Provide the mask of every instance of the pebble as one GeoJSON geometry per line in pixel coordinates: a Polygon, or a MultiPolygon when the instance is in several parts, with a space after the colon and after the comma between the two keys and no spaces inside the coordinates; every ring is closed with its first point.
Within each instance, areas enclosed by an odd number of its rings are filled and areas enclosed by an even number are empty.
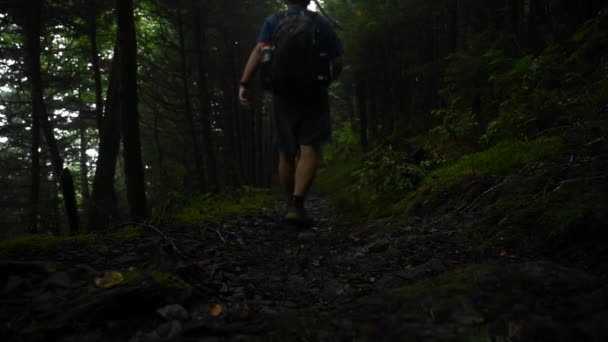
{"type": "Polygon", "coordinates": [[[162,324],[156,328],[156,332],[162,337],[170,339],[179,336],[183,331],[183,327],[181,322],[177,320],[175,320],[162,324]]]}
{"type": "Polygon", "coordinates": [[[314,239],[315,237],[315,233],[311,232],[301,232],[300,234],[299,232],[297,239],[301,241],[310,241],[314,239]]]}
{"type": "Polygon", "coordinates": [[[166,320],[169,321],[177,320],[182,321],[187,321],[190,316],[187,310],[181,305],[176,304],[174,305],[169,305],[164,307],[157,310],[157,313],[166,320]]]}
{"type": "Polygon", "coordinates": [[[69,289],[72,287],[70,276],[65,272],[56,272],[47,279],[47,286],[52,287],[58,288],[69,289]]]}

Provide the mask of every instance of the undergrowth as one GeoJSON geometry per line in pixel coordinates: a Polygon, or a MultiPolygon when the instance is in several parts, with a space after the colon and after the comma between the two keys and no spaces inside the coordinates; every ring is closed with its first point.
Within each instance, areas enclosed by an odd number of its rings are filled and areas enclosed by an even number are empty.
{"type": "Polygon", "coordinates": [[[356,130],[344,125],[336,130],[336,136],[318,180],[320,190],[331,195],[340,206],[356,218],[378,218],[389,217],[426,222],[442,222],[443,227],[455,221],[453,229],[463,229],[480,239],[479,250],[498,245],[544,245],[555,250],[568,241],[586,234],[588,240],[602,233],[598,228],[606,219],[608,198],[606,194],[606,146],[608,101],[605,95],[608,88],[608,59],[597,51],[608,51],[608,34],[602,29],[608,21],[608,11],[604,11],[595,19],[588,22],[568,41],[553,43],[538,54],[509,56],[484,34],[474,37],[469,50],[456,52],[447,59],[441,96],[445,106],[432,112],[440,124],[416,137],[386,139],[364,154],[357,146],[356,130]],[[596,147],[588,147],[591,141],[596,141],[596,147]],[[444,219],[451,215],[460,219],[444,219]]]}
{"type": "Polygon", "coordinates": [[[167,219],[173,223],[185,225],[197,224],[221,221],[239,214],[250,213],[272,207],[278,197],[267,189],[259,189],[246,187],[232,193],[219,195],[207,195],[194,199],[182,208],[177,210],[174,215],[170,215],[167,219]]]}

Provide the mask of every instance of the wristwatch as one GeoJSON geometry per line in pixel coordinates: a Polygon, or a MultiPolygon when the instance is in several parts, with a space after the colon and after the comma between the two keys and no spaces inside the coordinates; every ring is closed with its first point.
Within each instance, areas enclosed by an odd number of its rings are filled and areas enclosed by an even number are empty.
{"type": "Polygon", "coordinates": [[[247,88],[249,83],[244,81],[240,81],[240,86],[247,88]]]}

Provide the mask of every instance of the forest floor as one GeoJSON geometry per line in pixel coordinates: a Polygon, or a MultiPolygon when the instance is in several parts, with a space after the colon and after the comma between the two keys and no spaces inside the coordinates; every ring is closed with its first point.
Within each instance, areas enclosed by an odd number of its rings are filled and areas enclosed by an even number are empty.
{"type": "Polygon", "coordinates": [[[448,340],[487,341],[549,340],[557,341],[608,340],[608,286],[602,276],[573,265],[561,266],[559,262],[505,252],[494,258],[477,255],[471,241],[458,231],[447,231],[385,220],[367,221],[350,221],[322,197],[313,196],[308,205],[318,224],[307,230],[278,223],[281,207],[235,217],[222,223],[186,227],[146,226],[140,234],[114,233],[88,243],[70,243],[49,249],[22,251],[0,257],[1,341],[253,341],[448,340]]]}

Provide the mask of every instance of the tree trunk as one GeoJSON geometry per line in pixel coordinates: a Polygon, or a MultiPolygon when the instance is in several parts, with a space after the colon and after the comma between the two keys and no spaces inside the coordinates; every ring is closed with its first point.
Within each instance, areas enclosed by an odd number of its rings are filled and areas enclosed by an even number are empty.
{"type": "Polygon", "coordinates": [[[50,195],[49,201],[52,205],[52,217],[48,221],[51,226],[50,230],[52,234],[57,236],[61,234],[61,225],[60,202],[59,195],[60,190],[57,186],[57,182],[50,182],[49,191],[49,197],[50,195]]]}
{"type": "MultiPolygon", "coordinates": [[[[224,139],[224,150],[223,163],[220,169],[225,170],[224,175],[224,183],[233,186],[239,186],[238,171],[238,161],[236,148],[235,123],[236,111],[234,107],[234,101],[232,93],[232,78],[225,78],[222,89],[224,106],[222,115],[224,118],[222,127],[224,139]]],[[[230,74],[229,69],[226,74],[230,74]]]]}
{"type": "Polygon", "coordinates": [[[392,92],[394,89],[393,81],[392,79],[395,72],[393,68],[390,67],[390,63],[389,59],[386,55],[382,57],[384,61],[383,65],[384,65],[382,74],[383,76],[383,81],[381,84],[385,84],[385,88],[381,91],[381,115],[382,125],[382,136],[387,137],[392,133],[393,125],[393,99],[392,92]]]}
{"type": "Polygon", "coordinates": [[[95,9],[90,12],[89,23],[89,35],[91,51],[91,62],[94,74],[95,87],[96,103],[95,111],[98,131],[100,136],[102,135],[103,123],[103,104],[102,85],[100,67],[97,38],[97,23],[98,11],[95,4],[95,9]]]}
{"type": "Polygon", "coordinates": [[[158,165],[159,172],[158,175],[158,181],[161,185],[165,178],[164,160],[164,156],[160,136],[159,128],[160,114],[160,110],[154,110],[154,127],[153,131],[154,141],[157,153],[158,165]]]}
{"type": "Polygon", "coordinates": [[[73,183],[73,179],[68,176],[64,176],[63,164],[54,134],[52,125],[47,113],[43,95],[43,90],[41,72],[40,51],[41,19],[42,1],[36,1],[30,6],[25,27],[26,35],[25,41],[28,60],[28,65],[29,77],[32,89],[32,100],[34,116],[40,117],[41,128],[47,144],[49,151],[53,168],[54,177],[61,185],[64,202],[70,229],[70,232],[74,233],[78,231],[78,219],[76,201],[73,183]]]}
{"type": "Polygon", "coordinates": [[[196,168],[196,172],[200,193],[204,193],[205,177],[203,170],[203,162],[197,137],[194,116],[192,110],[187,70],[186,50],[183,23],[183,16],[182,12],[178,10],[178,17],[177,17],[179,41],[180,50],[179,51],[180,57],[182,85],[183,86],[184,108],[184,114],[189,126],[192,143],[192,150],[196,168]]]}
{"type": "Polygon", "coordinates": [[[521,25],[520,24],[520,19],[522,11],[521,12],[522,7],[521,0],[512,0],[508,2],[508,17],[510,30],[512,33],[512,38],[518,49],[520,46],[519,42],[521,25]]]}
{"type": "Polygon", "coordinates": [[[459,27],[458,23],[459,17],[459,11],[458,0],[451,0],[449,3],[449,11],[448,40],[448,50],[450,53],[455,51],[458,49],[459,27]]]}
{"type": "Polygon", "coordinates": [[[90,195],[88,173],[88,164],[87,162],[88,158],[86,152],[88,148],[88,142],[86,134],[86,127],[83,122],[79,127],[80,143],[80,166],[81,176],[82,192],[84,207],[88,207],[88,204],[90,200],[90,195]]]}
{"type": "Polygon", "coordinates": [[[137,47],[133,8],[133,0],[116,0],[119,49],[119,63],[121,72],[120,93],[119,99],[122,124],[122,135],[124,154],[124,164],[127,194],[131,217],[135,222],[148,219],[148,209],[145,189],[144,172],[140,136],[137,91],[137,47]]]}
{"type": "Polygon", "coordinates": [[[197,0],[192,0],[193,23],[195,46],[198,56],[198,74],[200,118],[201,122],[203,137],[203,147],[205,151],[207,163],[207,180],[208,190],[217,191],[217,178],[216,159],[212,136],[211,118],[209,92],[205,64],[205,52],[204,50],[206,46],[204,29],[202,23],[202,10],[197,0]]]}
{"type": "Polygon", "coordinates": [[[349,77],[348,79],[344,80],[345,84],[344,89],[345,89],[345,93],[346,109],[349,123],[354,127],[355,125],[355,108],[353,102],[353,92],[355,84],[353,83],[351,78],[349,77]]]}
{"type": "Polygon", "coordinates": [[[370,85],[370,82],[368,82],[367,86],[369,93],[369,103],[370,107],[369,120],[369,129],[370,135],[372,139],[376,139],[378,136],[377,130],[378,128],[378,122],[377,99],[377,89],[372,84],[379,84],[373,80],[370,85]]]}
{"type": "MultiPolygon", "coordinates": [[[[31,131],[32,137],[30,153],[31,155],[31,181],[30,204],[29,231],[31,233],[36,233],[38,229],[40,205],[40,191],[41,179],[40,156],[39,147],[40,149],[40,133],[39,110],[32,110],[32,122],[31,131]]],[[[35,101],[33,106],[36,106],[35,101]]]]}
{"type": "Polygon", "coordinates": [[[360,142],[363,148],[367,148],[369,143],[368,140],[368,124],[367,101],[367,87],[362,72],[358,72],[356,76],[356,90],[355,88],[359,119],[359,132],[360,142]]]}
{"type": "Polygon", "coordinates": [[[240,54],[237,46],[227,44],[227,48],[231,49],[230,59],[229,57],[231,74],[231,91],[233,114],[233,123],[234,129],[232,133],[234,144],[234,148],[235,152],[234,156],[235,164],[235,176],[238,180],[236,185],[238,186],[244,184],[243,167],[243,145],[241,131],[242,131],[241,122],[239,96],[238,97],[239,88],[237,84],[238,76],[238,67],[240,64],[240,54]]]}
{"type": "Polygon", "coordinates": [[[116,196],[114,188],[114,181],[116,166],[120,144],[120,116],[118,95],[120,80],[120,75],[118,57],[118,50],[116,47],[114,55],[108,85],[104,119],[103,118],[99,145],[98,149],[99,153],[96,165],[92,194],[92,198],[89,209],[89,228],[92,230],[100,230],[105,229],[114,221],[118,220],[118,212],[116,202],[116,196]]]}
{"type": "Polygon", "coordinates": [[[262,176],[263,168],[262,140],[263,130],[263,113],[261,105],[258,111],[256,111],[254,127],[254,132],[253,143],[255,147],[254,155],[254,186],[260,187],[263,182],[263,174],[262,176]]]}
{"type": "Polygon", "coordinates": [[[70,234],[75,234],[79,232],[78,221],[77,204],[75,196],[75,192],[74,181],[73,176],[71,172],[68,168],[64,168],[60,175],[61,188],[65,197],[67,193],[70,197],[67,201],[64,197],[64,203],[66,207],[66,211],[68,212],[68,219],[70,231],[70,234]]]}
{"type": "MultiPolygon", "coordinates": [[[[399,128],[404,128],[399,130],[404,132],[405,128],[409,129],[411,128],[412,108],[411,110],[412,94],[412,83],[409,75],[403,74],[399,82],[400,86],[399,87],[401,96],[399,98],[399,105],[401,116],[402,122],[398,123],[399,128]]],[[[404,64],[403,69],[408,68],[404,64]]]]}
{"type": "Polygon", "coordinates": [[[544,42],[542,42],[538,33],[539,23],[540,25],[538,16],[541,10],[541,4],[537,1],[530,0],[529,5],[529,11],[527,21],[527,42],[528,48],[535,52],[540,51],[542,48],[544,42]]]}

